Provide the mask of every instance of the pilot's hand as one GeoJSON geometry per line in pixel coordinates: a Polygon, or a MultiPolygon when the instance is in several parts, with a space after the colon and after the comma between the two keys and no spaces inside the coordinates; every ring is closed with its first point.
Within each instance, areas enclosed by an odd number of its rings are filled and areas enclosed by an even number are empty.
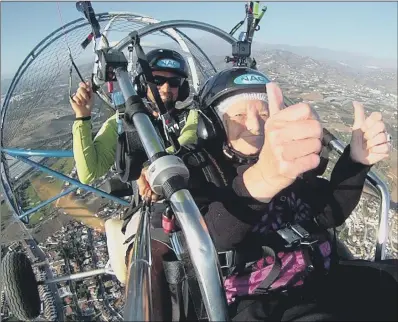
{"type": "Polygon", "coordinates": [[[148,199],[151,198],[152,202],[156,202],[159,198],[159,197],[156,193],[152,191],[146,177],[147,168],[143,168],[141,172],[141,174],[137,182],[138,187],[140,196],[144,199],[148,199]]]}
{"type": "Polygon", "coordinates": [[[75,113],[76,117],[86,117],[91,116],[92,105],[93,99],[93,93],[90,81],[85,83],[81,82],[77,91],[70,99],[70,103],[75,113]]]}
{"type": "Polygon", "coordinates": [[[266,202],[279,192],[293,183],[300,174],[313,169],[319,165],[320,159],[319,153],[322,147],[321,141],[322,137],[322,127],[316,116],[311,109],[309,105],[301,103],[293,105],[283,109],[283,97],[281,89],[274,83],[270,83],[266,85],[267,89],[269,110],[269,117],[265,124],[264,139],[264,144],[259,156],[257,163],[248,170],[243,176],[246,187],[251,195],[255,198],[261,201],[266,202]]]}
{"type": "Polygon", "coordinates": [[[390,137],[386,131],[386,126],[382,119],[382,114],[379,112],[372,112],[369,117],[366,117],[363,105],[358,102],[353,102],[354,112],[354,123],[352,129],[352,133],[350,145],[350,156],[353,161],[367,165],[372,165],[388,157],[390,152],[390,137]]]}

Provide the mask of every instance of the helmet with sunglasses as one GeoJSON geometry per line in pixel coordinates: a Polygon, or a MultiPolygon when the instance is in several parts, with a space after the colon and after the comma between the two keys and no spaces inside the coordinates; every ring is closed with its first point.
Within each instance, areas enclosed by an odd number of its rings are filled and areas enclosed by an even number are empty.
{"type": "MultiPolygon", "coordinates": [[[[189,97],[190,91],[190,87],[187,79],[189,75],[189,70],[188,65],[183,56],[174,50],[164,49],[156,49],[150,51],[146,54],[147,60],[152,71],[166,71],[171,72],[177,76],[173,77],[168,77],[158,76],[154,77],[155,85],[162,85],[167,81],[171,87],[179,87],[179,91],[177,101],[184,101],[189,97]]],[[[142,69],[139,63],[137,63],[136,70],[137,75],[134,80],[136,87],[137,94],[143,98],[147,96],[147,85],[143,75],[142,69]]]]}

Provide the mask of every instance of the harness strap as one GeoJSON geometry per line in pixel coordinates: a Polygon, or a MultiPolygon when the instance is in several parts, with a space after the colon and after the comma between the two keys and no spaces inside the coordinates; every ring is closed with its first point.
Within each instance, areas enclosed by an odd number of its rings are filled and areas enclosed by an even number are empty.
{"type": "Polygon", "coordinates": [[[181,245],[184,249],[181,254],[181,260],[184,266],[189,291],[196,316],[198,321],[203,320],[208,320],[207,314],[202,297],[199,285],[194,268],[185,244],[185,238],[181,239],[183,245],[181,245]]]}
{"type": "Polygon", "coordinates": [[[331,263],[330,270],[333,271],[339,264],[340,260],[337,249],[337,234],[335,226],[333,229],[333,237],[331,253],[331,263]]]}
{"type": "MultiPolygon", "coordinates": [[[[152,71],[146,56],[140,44],[140,38],[137,31],[134,31],[131,33],[132,43],[136,51],[137,60],[140,65],[147,84],[150,88],[156,103],[157,107],[159,108],[160,114],[163,119],[165,127],[165,133],[169,140],[169,141],[176,151],[180,151],[180,145],[177,139],[177,136],[175,132],[168,129],[174,128],[172,123],[176,124],[177,123],[175,119],[171,117],[170,112],[171,110],[169,106],[163,102],[160,96],[157,86],[154,82],[152,71]]],[[[174,108],[174,104],[172,107],[174,108]]]]}
{"type": "Polygon", "coordinates": [[[320,276],[324,275],[326,271],[324,263],[324,259],[320,249],[319,244],[315,244],[308,248],[308,251],[310,255],[311,261],[313,265],[313,270],[316,276],[320,276]]]}
{"type": "Polygon", "coordinates": [[[281,270],[282,264],[279,258],[275,253],[273,249],[267,246],[261,246],[261,253],[255,252],[256,253],[249,252],[249,253],[241,251],[236,250],[232,250],[218,253],[219,257],[220,264],[224,275],[228,276],[234,273],[245,274],[249,266],[258,260],[262,258],[265,260],[271,258],[273,262],[271,271],[268,275],[256,289],[253,294],[263,294],[267,292],[269,287],[276,281],[280,274],[281,270]]]}
{"type": "MultiPolygon", "coordinates": [[[[126,251],[125,261],[126,267],[128,267],[128,263],[129,255],[130,252],[134,246],[134,243],[129,242],[135,237],[135,234],[133,234],[123,243],[126,244],[130,243],[130,244],[129,245],[126,251]]],[[[147,202],[142,202],[141,208],[140,211],[140,215],[143,216],[147,215],[148,211],[150,214],[151,210],[151,204],[147,202]]],[[[126,228],[129,221],[131,220],[132,216],[135,212],[129,210],[131,210],[135,209],[130,207],[128,211],[126,213],[128,212],[130,216],[128,222],[126,219],[124,222],[121,230],[123,234],[125,234],[126,228]]]]}
{"type": "MultiPolygon", "coordinates": [[[[117,172],[122,182],[127,183],[137,179],[141,173],[142,165],[147,159],[146,154],[144,150],[140,140],[137,134],[135,129],[133,130],[125,128],[125,131],[118,135],[116,150],[116,157],[115,164],[117,172]]],[[[137,199],[136,200],[136,204],[138,204],[137,199]]]]}
{"type": "Polygon", "coordinates": [[[145,54],[140,44],[140,38],[137,31],[134,31],[131,33],[132,43],[136,51],[137,60],[141,67],[144,76],[147,83],[151,90],[154,97],[156,103],[160,111],[160,114],[166,114],[167,111],[160,96],[159,92],[155,83],[149,63],[145,54]]]}
{"type": "Polygon", "coordinates": [[[188,302],[189,294],[187,285],[187,281],[185,277],[184,267],[182,262],[178,260],[174,260],[170,261],[166,260],[163,260],[163,264],[165,276],[168,283],[171,295],[171,299],[172,321],[186,321],[188,317],[188,302]]]}
{"type": "Polygon", "coordinates": [[[123,215],[121,219],[123,222],[121,230],[122,233],[125,234],[126,228],[127,226],[134,214],[136,214],[139,209],[143,206],[143,202],[142,201],[135,205],[134,207],[133,203],[126,211],[123,215]]]}
{"type": "Polygon", "coordinates": [[[273,265],[271,270],[269,274],[254,291],[254,294],[262,294],[267,293],[268,290],[271,285],[276,281],[280,274],[281,270],[282,264],[279,258],[271,248],[266,246],[262,246],[263,254],[263,258],[265,259],[270,256],[273,260],[273,265]]]}
{"type": "Polygon", "coordinates": [[[133,192],[133,201],[132,199],[133,205],[137,206],[139,204],[140,200],[139,189],[138,185],[136,181],[132,181],[131,183],[133,192]]]}

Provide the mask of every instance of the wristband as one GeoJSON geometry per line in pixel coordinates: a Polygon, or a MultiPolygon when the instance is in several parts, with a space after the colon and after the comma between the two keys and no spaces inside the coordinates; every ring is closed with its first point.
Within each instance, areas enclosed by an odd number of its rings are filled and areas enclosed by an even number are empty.
{"type": "Polygon", "coordinates": [[[80,120],[84,121],[91,120],[91,116],[88,116],[84,117],[79,117],[75,118],[75,121],[80,120]]]}

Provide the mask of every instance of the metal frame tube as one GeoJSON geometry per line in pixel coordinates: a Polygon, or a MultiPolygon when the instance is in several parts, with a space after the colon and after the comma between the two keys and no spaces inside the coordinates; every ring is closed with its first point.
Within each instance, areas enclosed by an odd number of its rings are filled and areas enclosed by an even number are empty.
{"type": "Polygon", "coordinates": [[[22,219],[26,217],[26,216],[30,216],[30,215],[44,207],[49,204],[61,198],[78,189],[78,187],[76,186],[74,186],[53,197],[49,199],[30,209],[19,216],[19,219],[22,219]]]}
{"type": "Polygon", "coordinates": [[[33,156],[52,157],[62,158],[65,157],[73,157],[73,151],[69,150],[26,150],[18,148],[0,148],[0,151],[8,154],[11,156],[22,156],[29,157],[33,156]]]}
{"type": "Polygon", "coordinates": [[[106,268],[99,268],[101,269],[96,269],[94,270],[76,273],[74,274],[61,276],[48,279],[45,280],[44,283],[47,284],[57,283],[62,281],[66,281],[82,279],[89,277],[99,275],[106,274],[108,273],[106,268]]]}
{"type": "MultiPolygon", "coordinates": [[[[187,246],[199,283],[205,307],[210,321],[229,321],[226,295],[223,286],[217,254],[202,216],[191,195],[188,190],[179,190],[170,196],[171,204],[177,219],[181,223],[181,227],[185,237],[187,246]]],[[[140,220],[141,237],[135,241],[135,262],[130,267],[129,287],[125,313],[125,319],[131,321],[148,321],[149,314],[146,310],[150,305],[144,297],[147,290],[140,285],[147,285],[144,269],[147,261],[144,256],[149,242],[145,230],[147,223],[145,217],[140,220]]],[[[155,154],[165,150],[148,116],[142,113],[134,113],[133,122],[149,159],[155,154]]],[[[126,102],[136,93],[127,72],[119,67],[115,72],[120,87],[126,102]]]]}
{"type": "MultiPolygon", "coordinates": [[[[3,127],[11,97],[21,77],[30,65],[41,52],[55,41],[56,41],[66,33],[85,26],[89,25],[89,22],[84,18],[79,18],[68,23],[62,26],[51,33],[36,45],[30,53],[26,57],[19,67],[14,77],[6,94],[1,110],[0,132],[3,133],[3,127]]],[[[106,21],[115,15],[123,15],[138,22],[146,23],[147,16],[145,16],[133,13],[123,12],[104,12],[104,13],[95,14],[98,22],[106,21]]],[[[3,134],[0,138],[1,145],[3,145],[3,134]]],[[[104,101],[111,107],[110,103],[103,97],[104,101]]]]}
{"type": "Polygon", "coordinates": [[[229,319],[225,292],[222,282],[222,277],[218,262],[218,255],[210,236],[205,222],[191,195],[188,190],[179,190],[172,195],[170,199],[172,208],[181,226],[195,271],[208,316],[210,321],[228,321],[229,319]]]}
{"type": "Polygon", "coordinates": [[[150,217],[149,212],[145,211],[139,215],[141,216],[133,247],[133,255],[132,260],[128,269],[130,273],[128,278],[127,299],[124,310],[124,321],[152,321],[152,313],[153,303],[152,299],[151,270],[152,261],[150,229],[150,217]]]}
{"type": "MultiPolygon", "coordinates": [[[[134,124],[136,128],[140,138],[143,146],[149,158],[150,158],[157,153],[164,151],[165,149],[159,137],[148,116],[142,113],[136,113],[133,117],[134,124]]],[[[116,70],[116,76],[121,90],[124,96],[126,103],[129,97],[136,95],[136,93],[134,89],[127,71],[120,68],[116,70]]]]}
{"type": "Polygon", "coordinates": [[[97,194],[101,196],[117,202],[123,205],[127,206],[131,205],[127,201],[114,196],[108,194],[96,188],[83,184],[77,180],[71,178],[67,176],[53,170],[47,167],[37,163],[27,158],[15,155],[14,157],[36,168],[57,178],[68,182],[80,188],[97,194]]]}
{"type": "MultiPolygon", "coordinates": [[[[3,173],[1,179],[8,201],[13,211],[19,219],[23,221],[27,217],[37,211],[56,200],[65,196],[79,188],[89,191],[101,196],[117,202],[128,207],[129,202],[113,196],[98,189],[81,183],[71,178],[26,158],[35,156],[39,156],[47,158],[50,157],[73,157],[73,151],[53,150],[26,150],[15,148],[1,148],[0,151],[13,157],[25,163],[29,164],[33,167],[60,179],[75,185],[57,195],[22,213],[22,209],[18,209],[18,204],[13,204],[14,201],[10,197],[8,192],[12,191],[11,187],[5,175],[3,179],[3,173]]],[[[5,172],[3,168],[2,172],[5,172]]],[[[30,221],[27,221],[26,224],[30,221]]]]}
{"type": "Polygon", "coordinates": [[[17,218],[17,216],[21,215],[22,211],[19,206],[17,201],[13,193],[12,187],[9,179],[7,174],[7,170],[2,161],[1,164],[1,182],[3,190],[4,191],[7,202],[12,210],[14,216],[17,218]]]}
{"type": "Polygon", "coordinates": [[[177,29],[176,28],[176,32],[181,35],[185,38],[191,43],[192,43],[199,52],[204,56],[211,67],[216,74],[217,70],[214,65],[211,61],[207,55],[192,39],[187,35],[183,32],[177,29]]]}
{"type": "MultiPolygon", "coordinates": [[[[375,261],[385,260],[386,256],[386,245],[388,241],[388,235],[389,237],[388,229],[389,231],[388,217],[390,206],[390,196],[389,192],[388,187],[374,172],[370,171],[367,176],[366,184],[373,186],[381,200],[381,204],[379,210],[379,222],[375,255],[375,261]]],[[[345,148],[344,144],[341,141],[334,137],[335,138],[328,143],[330,147],[341,155],[345,148]]]]}
{"type": "MultiPolygon", "coordinates": [[[[151,25],[149,25],[140,29],[137,31],[139,36],[143,37],[148,34],[170,28],[192,28],[201,30],[206,31],[215,35],[230,43],[231,45],[237,41],[235,38],[228,33],[212,25],[197,21],[189,20],[171,20],[167,21],[161,22],[151,25]]],[[[127,36],[121,40],[113,49],[121,51],[127,46],[131,43],[131,36],[127,36]]]]}

